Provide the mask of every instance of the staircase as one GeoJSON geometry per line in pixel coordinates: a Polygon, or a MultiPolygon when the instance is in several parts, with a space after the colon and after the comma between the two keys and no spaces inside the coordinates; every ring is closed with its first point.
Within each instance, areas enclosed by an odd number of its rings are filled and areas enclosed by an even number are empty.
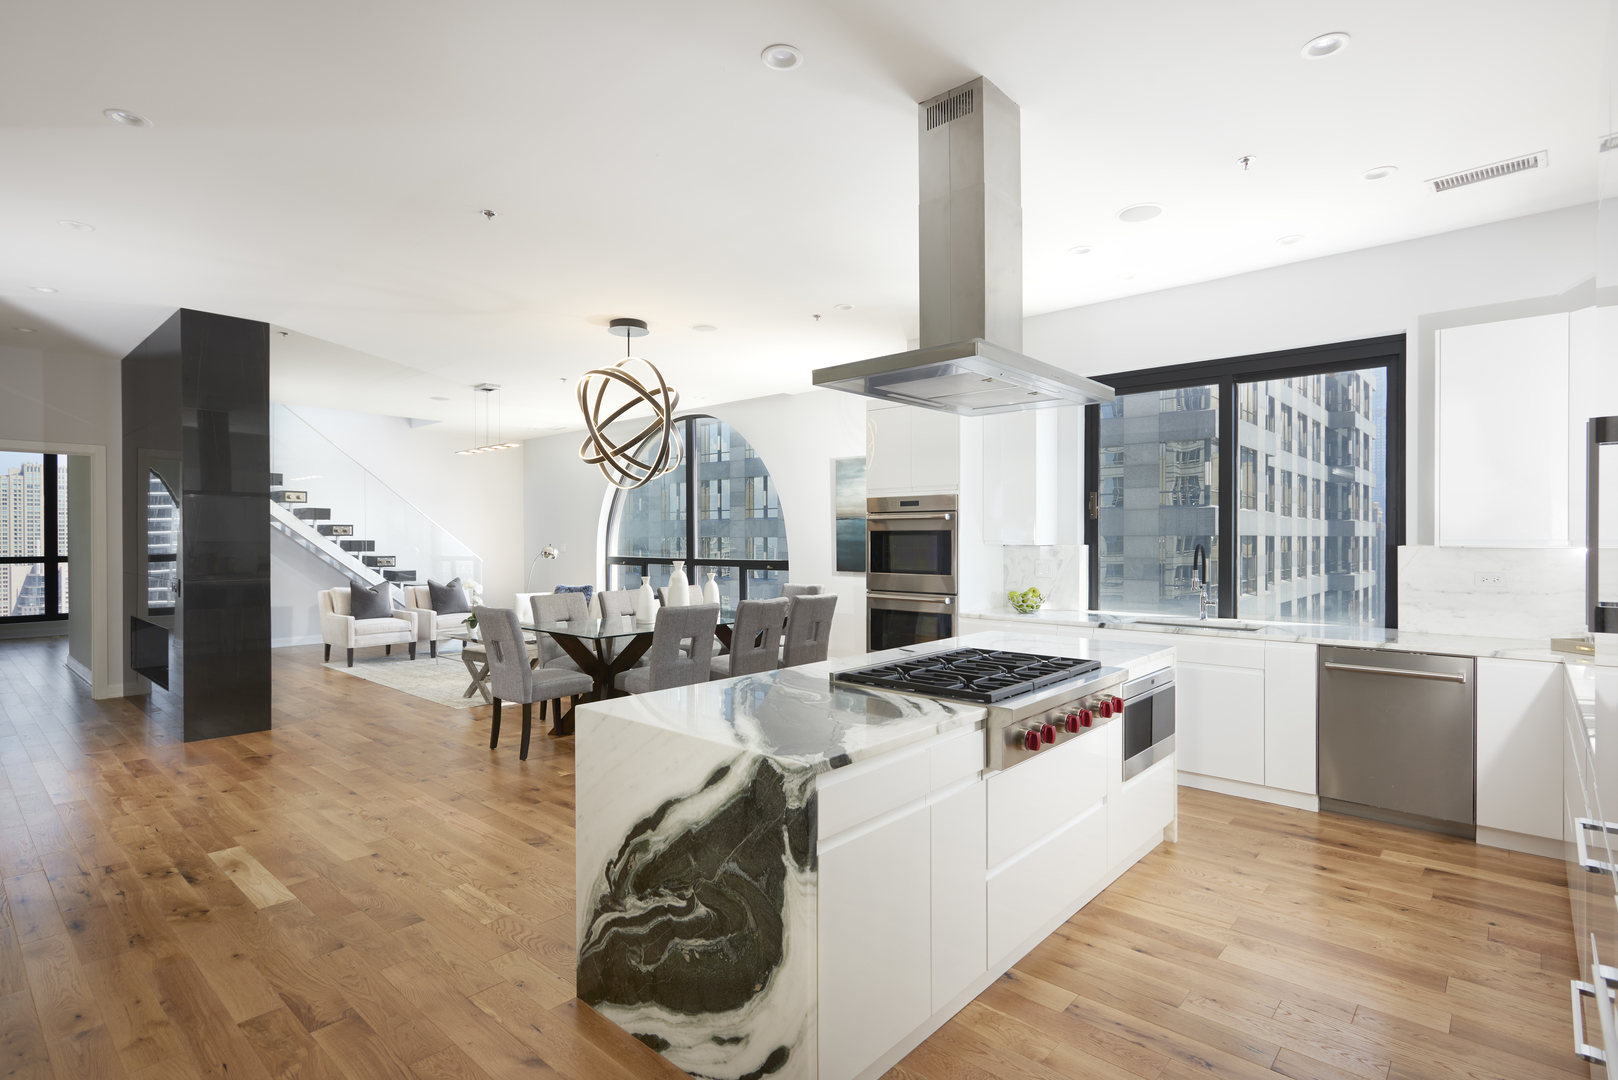
{"type": "MultiPolygon", "coordinates": [[[[271,473],[271,525],[332,568],[355,580],[371,585],[386,581],[400,584],[416,582],[416,571],[398,569],[396,556],[375,554],[376,541],[353,538],[353,525],[330,523],[331,509],[308,506],[308,492],[283,487],[281,474],[271,473]]],[[[395,594],[393,599],[395,608],[404,608],[403,595],[395,594]]]]}

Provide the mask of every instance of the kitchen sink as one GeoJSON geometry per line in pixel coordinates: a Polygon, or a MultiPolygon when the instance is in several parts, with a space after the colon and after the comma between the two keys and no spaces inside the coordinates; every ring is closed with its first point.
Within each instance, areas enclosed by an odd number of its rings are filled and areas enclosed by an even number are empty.
{"type": "Polygon", "coordinates": [[[1204,620],[1193,617],[1160,616],[1113,615],[1098,614],[1098,618],[1104,626],[1109,623],[1145,627],[1149,626],[1186,627],[1245,632],[1259,632],[1266,629],[1267,624],[1245,620],[1210,617],[1204,620]]]}

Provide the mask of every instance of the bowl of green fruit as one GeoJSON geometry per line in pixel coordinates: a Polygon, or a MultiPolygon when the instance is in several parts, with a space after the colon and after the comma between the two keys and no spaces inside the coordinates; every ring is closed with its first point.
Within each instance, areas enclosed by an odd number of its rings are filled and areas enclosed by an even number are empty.
{"type": "Polygon", "coordinates": [[[1044,605],[1046,599],[1037,587],[1031,587],[1023,592],[1011,591],[1007,594],[1009,603],[1018,612],[1024,614],[1034,614],[1044,605]]]}

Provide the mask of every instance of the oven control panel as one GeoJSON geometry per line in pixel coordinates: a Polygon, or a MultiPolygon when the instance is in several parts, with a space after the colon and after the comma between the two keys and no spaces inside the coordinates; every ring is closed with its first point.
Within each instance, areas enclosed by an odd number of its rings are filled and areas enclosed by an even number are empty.
{"type": "Polygon", "coordinates": [[[1008,768],[1066,741],[1078,738],[1122,715],[1123,699],[1113,692],[1118,686],[1111,689],[1093,692],[1031,716],[1005,724],[999,729],[999,738],[991,741],[989,766],[991,770],[1008,768]]]}

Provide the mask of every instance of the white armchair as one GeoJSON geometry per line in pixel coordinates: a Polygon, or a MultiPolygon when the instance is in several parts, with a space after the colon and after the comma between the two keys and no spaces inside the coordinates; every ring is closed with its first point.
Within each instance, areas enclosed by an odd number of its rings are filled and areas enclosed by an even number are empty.
{"type": "Polygon", "coordinates": [[[416,615],[408,611],[394,610],[389,618],[355,619],[350,613],[350,593],[347,587],[320,591],[319,595],[322,635],[325,646],[325,660],[329,662],[333,646],[346,649],[348,666],[352,668],[355,648],[382,646],[390,653],[392,644],[408,644],[410,659],[415,660],[418,635],[418,621],[416,615]]]}
{"type": "MultiPolygon", "coordinates": [[[[431,656],[436,658],[439,641],[447,639],[450,635],[463,631],[465,622],[471,615],[471,611],[449,614],[439,614],[431,607],[430,594],[427,585],[409,585],[404,588],[405,604],[416,621],[418,640],[428,640],[431,656]]],[[[477,588],[475,583],[467,582],[465,587],[470,605],[477,602],[471,596],[477,588]]]]}

